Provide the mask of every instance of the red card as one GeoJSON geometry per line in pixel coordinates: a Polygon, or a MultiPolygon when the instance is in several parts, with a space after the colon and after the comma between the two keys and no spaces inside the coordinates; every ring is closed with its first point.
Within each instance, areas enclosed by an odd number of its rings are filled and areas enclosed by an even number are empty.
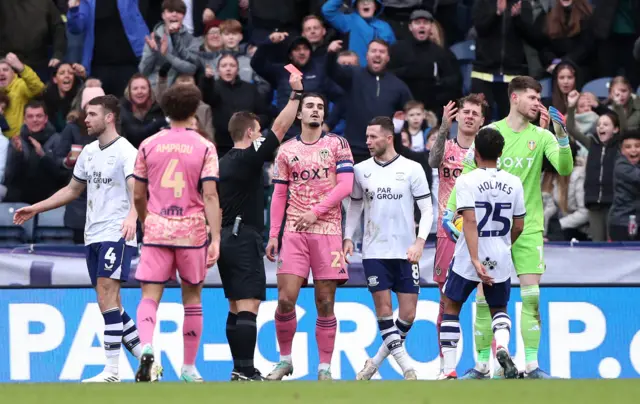
{"type": "Polygon", "coordinates": [[[289,64],[283,67],[289,72],[289,73],[298,75],[303,76],[303,73],[298,70],[293,64],[289,64]]]}

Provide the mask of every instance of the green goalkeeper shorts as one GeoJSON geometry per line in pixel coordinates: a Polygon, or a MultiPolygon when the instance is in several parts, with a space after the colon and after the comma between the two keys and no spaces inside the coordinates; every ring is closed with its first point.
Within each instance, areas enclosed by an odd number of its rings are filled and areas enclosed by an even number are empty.
{"type": "Polygon", "coordinates": [[[543,274],[545,270],[543,242],[543,232],[535,232],[537,233],[521,234],[512,246],[512,257],[516,270],[517,276],[528,274],[543,274]]]}

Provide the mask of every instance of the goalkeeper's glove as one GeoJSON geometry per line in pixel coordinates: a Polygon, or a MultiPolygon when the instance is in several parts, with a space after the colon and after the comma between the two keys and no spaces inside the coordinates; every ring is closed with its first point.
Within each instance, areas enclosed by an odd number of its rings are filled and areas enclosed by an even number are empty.
{"type": "Polygon", "coordinates": [[[566,119],[564,115],[558,110],[554,107],[552,105],[549,109],[549,113],[553,124],[555,134],[559,143],[560,147],[569,147],[569,139],[566,127],[566,119]]]}
{"type": "Polygon", "coordinates": [[[453,223],[454,216],[454,212],[448,209],[444,211],[442,221],[442,226],[449,239],[453,241],[453,242],[457,242],[460,235],[460,233],[453,223]]]}

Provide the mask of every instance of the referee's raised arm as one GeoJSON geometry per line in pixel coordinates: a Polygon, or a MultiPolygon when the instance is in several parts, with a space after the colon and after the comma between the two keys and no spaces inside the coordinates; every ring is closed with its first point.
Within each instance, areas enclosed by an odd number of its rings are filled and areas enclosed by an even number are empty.
{"type": "Polygon", "coordinates": [[[234,362],[232,380],[264,380],[259,371],[254,368],[253,359],[256,337],[256,319],[260,302],[266,299],[266,278],[264,264],[263,232],[264,228],[264,192],[263,169],[265,162],[271,161],[285,134],[294,122],[302,96],[302,76],[293,74],[290,79],[290,84],[293,91],[288,103],[276,119],[266,136],[262,139],[260,124],[257,116],[250,112],[236,112],[229,121],[228,129],[235,146],[219,161],[219,195],[222,218],[220,249],[218,267],[225,294],[230,308],[226,324],[227,330],[234,330],[228,336],[234,362]]]}

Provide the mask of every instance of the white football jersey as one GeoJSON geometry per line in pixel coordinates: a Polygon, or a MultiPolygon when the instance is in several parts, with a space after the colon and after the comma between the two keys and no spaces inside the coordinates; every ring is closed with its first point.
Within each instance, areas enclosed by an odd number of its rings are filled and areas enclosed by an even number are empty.
{"type": "MultiPolygon", "coordinates": [[[[131,208],[130,196],[127,187],[127,179],[132,176],[137,155],[137,151],[124,137],[119,137],[102,148],[97,140],[84,147],[78,158],[74,168],[73,175],[74,179],[87,185],[87,203],[85,233],[85,245],[107,241],[118,242],[122,237],[121,227],[131,208]]],[[[135,238],[126,244],[137,247],[137,242],[135,238]]]]}
{"type": "MultiPolygon", "coordinates": [[[[519,178],[503,170],[495,169],[476,169],[457,178],[456,185],[456,208],[458,213],[466,210],[474,210],[478,229],[478,257],[496,283],[503,282],[510,278],[512,270],[514,266],[511,255],[511,230],[513,218],[522,218],[526,214],[522,183],[519,178]]],[[[468,246],[462,231],[456,243],[452,270],[464,278],[474,281],[480,281],[475,269],[471,262],[468,246]]]]}
{"type": "Polygon", "coordinates": [[[422,165],[399,155],[385,163],[379,162],[372,157],[354,166],[354,181],[351,198],[355,200],[364,200],[364,212],[365,228],[363,238],[362,259],[374,258],[379,259],[405,259],[408,248],[416,241],[416,231],[414,213],[414,201],[430,197],[429,186],[422,165]]]}

